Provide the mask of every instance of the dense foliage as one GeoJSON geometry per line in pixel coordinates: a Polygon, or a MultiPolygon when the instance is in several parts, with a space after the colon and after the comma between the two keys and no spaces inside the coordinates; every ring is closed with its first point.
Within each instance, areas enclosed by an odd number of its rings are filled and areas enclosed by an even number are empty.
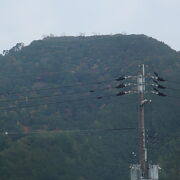
{"type": "MultiPolygon", "coordinates": [[[[139,65],[143,63],[147,65],[147,74],[157,71],[164,79],[173,80],[163,84],[170,89],[162,91],[170,96],[180,97],[180,92],[174,89],[180,89],[180,57],[178,53],[163,43],[144,35],[118,35],[109,36],[75,37],[47,37],[42,40],[34,41],[27,47],[20,43],[8,51],[4,51],[4,55],[0,55],[0,112],[0,168],[0,180],[7,180],[92,180],[120,180],[129,180],[129,165],[137,162],[137,158],[134,154],[138,153],[137,145],[138,139],[136,130],[112,131],[107,129],[130,127],[138,127],[137,123],[138,119],[137,104],[138,99],[137,95],[113,96],[121,90],[112,88],[119,84],[114,78],[124,75],[136,75],[139,70],[139,65]],[[104,98],[95,97],[108,96],[104,98]]],[[[180,168],[180,148],[179,139],[180,123],[179,119],[180,115],[180,99],[171,97],[160,97],[148,93],[146,98],[153,99],[152,103],[146,106],[146,126],[148,130],[148,136],[149,159],[158,164],[162,167],[161,180],[173,180],[178,179],[180,168]]],[[[125,82],[135,82],[134,78],[125,82]]],[[[125,89],[134,89],[133,85],[125,89]]],[[[149,91],[153,88],[147,85],[149,91]]]]}

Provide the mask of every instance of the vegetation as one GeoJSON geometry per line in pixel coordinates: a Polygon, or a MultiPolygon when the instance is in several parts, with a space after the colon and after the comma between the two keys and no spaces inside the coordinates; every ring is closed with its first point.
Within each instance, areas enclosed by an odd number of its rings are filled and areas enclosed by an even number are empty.
{"type": "MultiPolygon", "coordinates": [[[[161,97],[148,93],[147,98],[152,99],[152,104],[146,106],[146,126],[148,130],[148,136],[149,159],[158,164],[162,167],[161,180],[171,180],[178,179],[180,170],[179,155],[180,151],[179,136],[180,129],[179,112],[180,99],[169,96],[180,97],[180,93],[176,89],[180,89],[180,54],[163,43],[144,35],[123,35],[119,34],[114,36],[70,37],[47,37],[42,40],[34,41],[27,47],[20,43],[0,56],[0,112],[0,174],[1,180],[72,180],[110,180],[129,179],[129,165],[137,162],[137,157],[132,152],[138,153],[137,145],[138,139],[136,130],[113,131],[108,129],[131,127],[137,127],[137,95],[115,96],[120,90],[112,87],[118,86],[118,82],[114,79],[122,75],[136,75],[139,69],[138,65],[143,63],[149,66],[146,69],[148,73],[158,72],[161,76],[169,81],[163,83],[168,89],[162,91],[169,97],[161,97]]],[[[149,90],[153,89],[148,85],[149,90]]]]}

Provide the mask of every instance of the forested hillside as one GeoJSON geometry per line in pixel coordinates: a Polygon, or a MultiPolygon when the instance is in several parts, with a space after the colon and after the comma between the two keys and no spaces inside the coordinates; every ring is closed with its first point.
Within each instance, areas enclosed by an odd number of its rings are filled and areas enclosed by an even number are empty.
{"type": "Polygon", "coordinates": [[[122,91],[135,90],[136,79],[117,80],[121,76],[136,76],[142,63],[146,64],[147,80],[147,98],[152,100],[152,104],[147,104],[145,109],[146,113],[145,118],[147,130],[149,160],[155,163],[159,163],[161,167],[160,180],[177,180],[180,175],[180,110],[180,54],[163,43],[144,35],[117,35],[82,37],[47,37],[42,40],[33,41],[30,45],[24,47],[21,42],[0,56],[0,134],[0,180],[112,180],[129,180],[129,165],[137,162],[137,148],[138,138],[137,134],[138,120],[138,94],[132,94],[121,96],[116,95],[122,91]],[[159,90],[168,96],[163,97],[150,93],[155,90],[150,84],[154,83],[150,78],[156,72],[167,81],[160,83],[168,89],[159,90]],[[121,89],[116,87],[122,83],[132,83],[132,85],[121,89]]]}

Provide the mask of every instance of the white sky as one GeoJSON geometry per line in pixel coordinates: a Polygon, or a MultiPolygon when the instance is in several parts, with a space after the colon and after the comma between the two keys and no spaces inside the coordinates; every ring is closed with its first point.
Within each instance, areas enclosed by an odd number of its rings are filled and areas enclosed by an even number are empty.
{"type": "Polygon", "coordinates": [[[41,39],[43,35],[55,34],[59,36],[64,35],[79,35],[81,32],[91,36],[93,33],[106,34],[126,33],[129,34],[145,34],[164,42],[173,48],[179,51],[180,49],[180,25],[179,21],[180,15],[180,0],[0,0],[0,52],[5,49],[9,49],[17,43],[19,42],[23,42],[27,45],[32,41],[36,39],[41,39]]]}

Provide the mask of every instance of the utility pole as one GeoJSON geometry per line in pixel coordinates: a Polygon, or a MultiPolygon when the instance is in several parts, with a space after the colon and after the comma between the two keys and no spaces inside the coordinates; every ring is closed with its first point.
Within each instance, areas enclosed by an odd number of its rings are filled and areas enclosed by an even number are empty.
{"type": "Polygon", "coordinates": [[[146,83],[145,67],[143,63],[141,72],[137,75],[137,92],[139,95],[139,121],[138,125],[139,135],[139,160],[138,164],[135,164],[131,166],[131,180],[158,180],[158,171],[159,167],[158,165],[154,165],[148,164],[147,157],[147,153],[145,135],[145,127],[144,112],[144,108],[145,104],[151,102],[151,100],[149,100],[145,99],[146,83]]]}
{"type": "Polygon", "coordinates": [[[144,100],[145,86],[145,68],[143,63],[142,68],[142,73],[137,76],[137,85],[139,96],[139,162],[142,172],[142,177],[147,177],[147,166],[146,168],[147,156],[146,144],[145,137],[145,131],[144,114],[144,106],[146,102],[148,102],[145,98],[144,100]]]}
{"type": "MultiPolygon", "coordinates": [[[[131,172],[131,180],[158,180],[159,178],[159,168],[161,168],[157,165],[153,165],[148,163],[145,134],[145,120],[144,115],[145,113],[144,108],[146,104],[151,102],[151,100],[147,100],[145,97],[146,92],[146,81],[145,66],[143,63],[141,71],[135,76],[122,76],[116,79],[118,81],[122,81],[127,79],[136,77],[138,83],[134,83],[120,84],[115,88],[123,88],[127,86],[133,85],[137,85],[137,90],[133,91],[121,91],[116,95],[118,96],[122,96],[122,95],[138,93],[139,97],[139,112],[138,127],[139,133],[138,137],[139,141],[139,159],[138,164],[134,164],[130,166],[131,172]]],[[[165,81],[163,78],[159,77],[158,73],[154,72],[155,76],[152,76],[148,75],[154,82],[156,84],[148,84],[153,87],[154,91],[148,91],[148,93],[154,94],[160,96],[165,96],[167,95],[161,92],[156,88],[164,89],[166,88],[157,82],[160,81],[165,81]]]]}

